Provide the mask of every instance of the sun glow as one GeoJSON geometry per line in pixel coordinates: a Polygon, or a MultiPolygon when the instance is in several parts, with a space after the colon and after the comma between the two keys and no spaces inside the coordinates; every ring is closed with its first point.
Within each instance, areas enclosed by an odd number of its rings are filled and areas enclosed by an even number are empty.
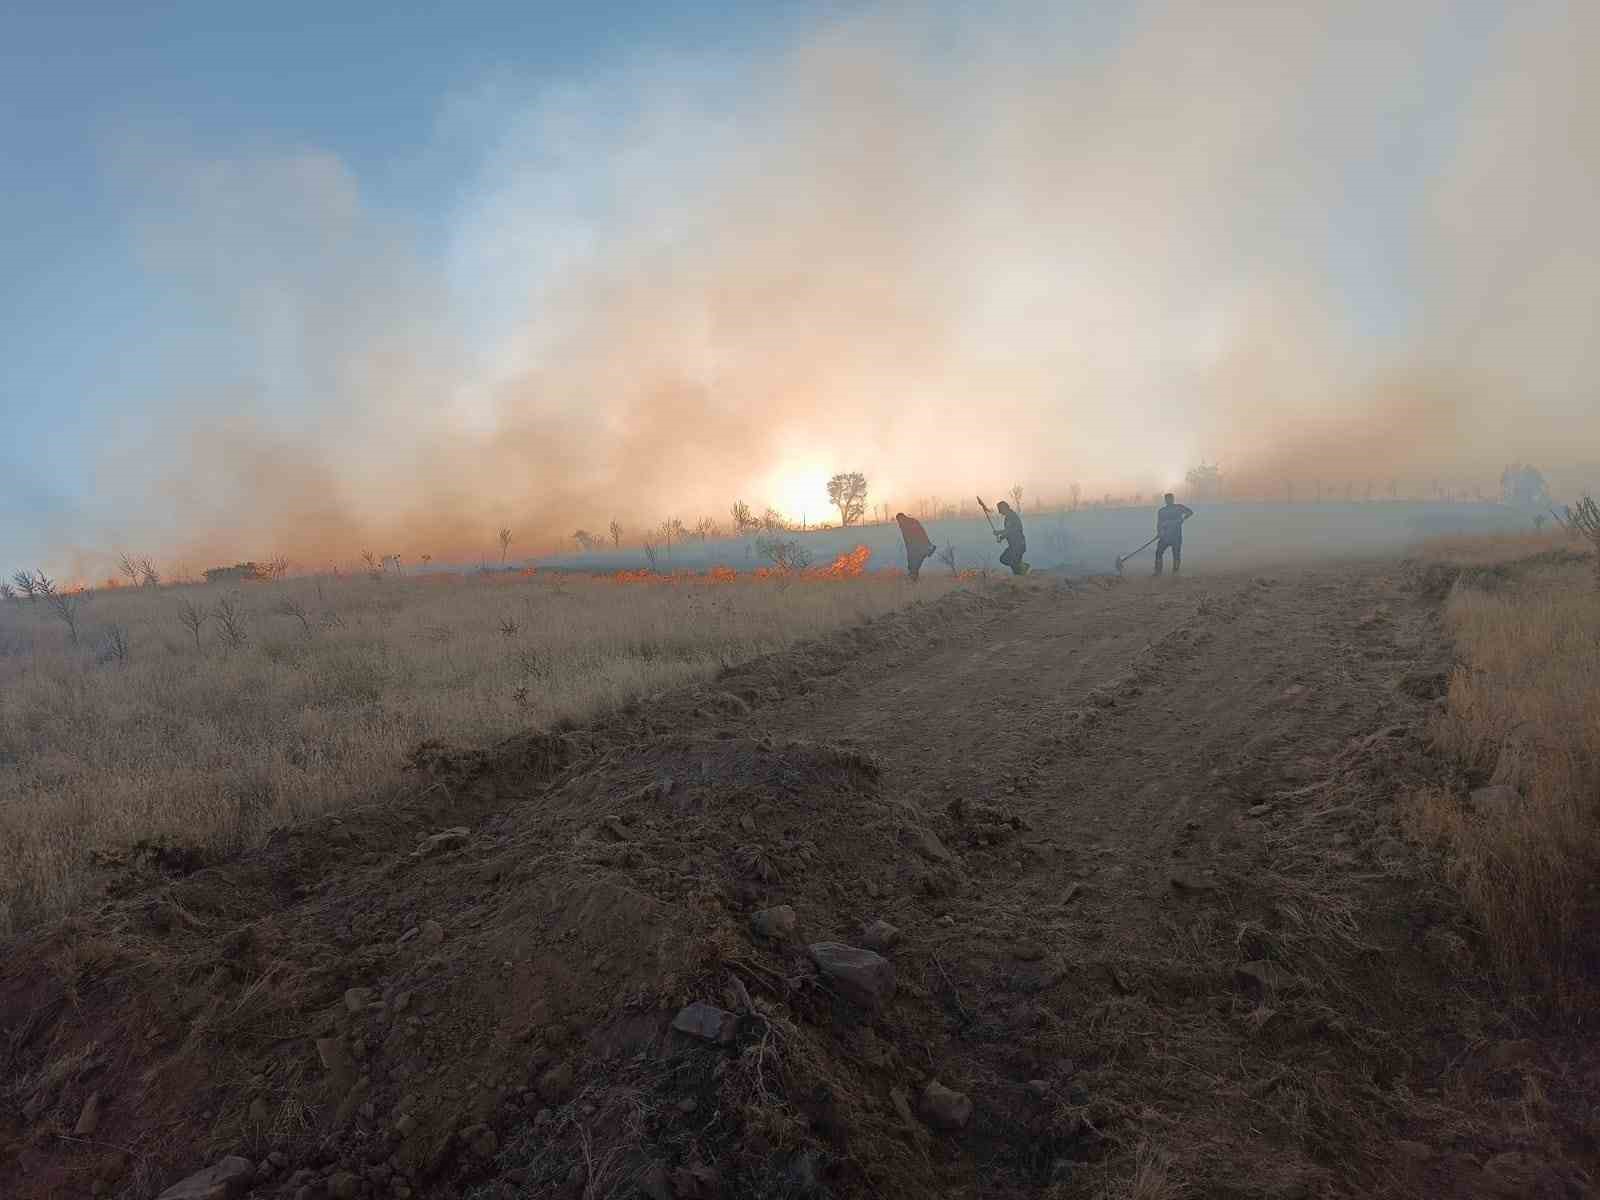
{"type": "Polygon", "coordinates": [[[836,517],[837,513],[830,506],[827,494],[828,473],[825,469],[809,465],[787,465],[772,473],[763,483],[758,505],[775,508],[791,521],[812,526],[828,521],[830,512],[836,517]]]}

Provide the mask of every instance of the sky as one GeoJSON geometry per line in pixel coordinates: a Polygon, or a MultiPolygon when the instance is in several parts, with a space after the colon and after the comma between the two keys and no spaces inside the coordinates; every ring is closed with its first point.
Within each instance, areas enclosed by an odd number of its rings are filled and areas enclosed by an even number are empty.
{"type": "Polygon", "coordinates": [[[855,3],[330,5],[8,4],[0,58],[0,454],[10,503],[0,510],[0,561],[99,578],[122,549],[192,566],[282,553],[309,566],[375,552],[471,557],[509,524],[529,551],[586,528],[725,514],[733,498],[820,519],[828,473],[859,468],[893,505],[1022,484],[1034,495],[1159,490],[1204,458],[1238,481],[1440,476],[1491,483],[1513,458],[1564,466],[1600,460],[1594,327],[1600,299],[1600,89],[1584,66],[1600,48],[1600,16],[1578,0],[1253,3],[855,3]]]}

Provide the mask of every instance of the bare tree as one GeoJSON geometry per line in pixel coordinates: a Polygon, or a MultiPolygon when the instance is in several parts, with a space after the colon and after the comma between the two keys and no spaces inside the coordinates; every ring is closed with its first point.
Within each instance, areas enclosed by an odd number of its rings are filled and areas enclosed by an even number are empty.
{"type": "Polygon", "coordinates": [[[703,517],[695,524],[694,531],[703,544],[710,538],[720,536],[720,527],[714,519],[709,517],[703,517]]]}
{"type": "Polygon", "coordinates": [[[646,539],[642,542],[642,547],[651,571],[656,571],[658,564],[658,554],[656,546],[650,540],[646,539]]]}
{"type": "Polygon", "coordinates": [[[1596,558],[1595,567],[1597,585],[1600,585],[1600,508],[1592,498],[1585,495],[1576,506],[1566,507],[1565,522],[1568,529],[1577,533],[1589,540],[1594,549],[1596,558]]]}
{"type": "Polygon", "coordinates": [[[369,577],[375,580],[382,581],[385,572],[378,559],[371,551],[362,550],[361,557],[367,567],[369,577]]]}
{"type": "Polygon", "coordinates": [[[1081,487],[1079,483],[1073,482],[1069,487],[1070,508],[1075,511],[1080,507],[1081,501],[1081,487]]]}
{"type": "Polygon", "coordinates": [[[425,553],[420,555],[420,561],[425,569],[432,561],[432,555],[425,553]]]}
{"type": "Polygon", "coordinates": [[[757,539],[756,546],[757,552],[777,569],[782,579],[786,581],[803,572],[813,562],[811,552],[796,539],[787,539],[771,535],[757,539]]]}
{"type": "Polygon", "coordinates": [[[740,499],[732,505],[730,512],[736,534],[741,536],[761,527],[762,522],[755,517],[749,505],[740,499]]]}
{"type": "Polygon", "coordinates": [[[105,641],[98,657],[101,663],[117,662],[125,664],[130,658],[130,646],[126,631],[120,626],[112,623],[105,631],[105,641]]]}
{"type": "Polygon", "coordinates": [[[601,539],[583,529],[579,529],[571,536],[582,552],[592,552],[604,543],[601,539]]]}
{"type": "Polygon", "coordinates": [[[53,614],[67,626],[70,640],[75,646],[79,641],[78,618],[81,605],[88,595],[87,591],[63,592],[40,570],[36,575],[36,586],[38,594],[42,596],[53,614]]]}
{"type": "Polygon", "coordinates": [[[308,614],[304,607],[291,597],[283,597],[274,607],[272,611],[276,614],[296,619],[301,623],[304,634],[309,637],[312,633],[312,629],[308,614]]]}
{"type": "Polygon", "coordinates": [[[953,576],[958,573],[955,545],[947,543],[945,547],[937,553],[938,560],[948,567],[953,576]]]}
{"type": "Polygon", "coordinates": [[[31,575],[25,571],[19,571],[13,574],[13,580],[19,593],[31,602],[36,602],[39,598],[38,585],[31,575]]]}
{"type": "Polygon", "coordinates": [[[119,553],[118,568],[120,573],[128,579],[130,586],[137,586],[140,581],[140,563],[127,553],[119,553]]]}
{"type": "Polygon", "coordinates": [[[620,539],[624,531],[623,528],[616,519],[612,519],[609,524],[608,529],[609,534],[613,543],[614,549],[620,549],[620,539]]]}
{"type": "Polygon", "coordinates": [[[244,623],[245,614],[235,594],[230,593],[217,601],[213,608],[212,615],[221,629],[224,638],[230,646],[236,649],[244,646],[248,640],[248,632],[244,623]]]}
{"type": "Polygon", "coordinates": [[[501,560],[503,564],[506,560],[509,546],[513,539],[513,534],[511,528],[500,528],[497,538],[501,549],[501,560]]]}
{"type": "Polygon", "coordinates": [[[1020,513],[1023,507],[1022,503],[1024,492],[1023,485],[1018,483],[1013,485],[1010,490],[1010,495],[1013,507],[1020,513]]]}
{"type": "Polygon", "coordinates": [[[764,511],[758,527],[770,535],[786,531],[790,528],[788,520],[782,513],[771,507],[767,507],[764,511]]]}
{"type": "Polygon", "coordinates": [[[0,582],[0,599],[9,600],[20,608],[21,599],[12,584],[0,582]]]}
{"type": "Polygon", "coordinates": [[[840,511],[841,525],[847,527],[859,521],[864,514],[868,485],[865,475],[860,472],[838,473],[827,482],[827,493],[829,500],[840,511]]]}
{"type": "Polygon", "coordinates": [[[194,639],[197,651],[201,648],[200,631],[210,616],[205,608],[195,603],[192,597],[186,595],[181,599],[178,618],[181,625],[190,631],[194,639]]]}

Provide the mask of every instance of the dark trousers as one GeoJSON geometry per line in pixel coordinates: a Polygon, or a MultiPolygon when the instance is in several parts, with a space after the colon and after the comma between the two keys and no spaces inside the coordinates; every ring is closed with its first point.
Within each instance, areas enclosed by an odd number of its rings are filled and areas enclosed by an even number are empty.
{"type": "Polygon", "coordinates": [[[913,551],[908,548],[907,552],[908,574],[913,581],[918,581],[921,567],[927,558],[931,556],[931,552],[913,551]]]}
{"type": "Polygon", "coordinates": [[[1159,540],[1155,552],[1155,558],[1154,575],[1161,575],[1163,571],[1163,553],[1170,548],[1172,556],[1173,574],[1179,573],[1181,568],[1182,546],[1182,539],[1159,540]]]}
{"type": "Polygon", "coordinates": [[[1014,575],[1021,575],[1025,573],[1025,568],[1022,562],[1022,557],[1025,551],[1025,546],[1008,543],[1007,548],[1001,555],[999,559],[1000,563],[1010,568],[1014,575]]]}

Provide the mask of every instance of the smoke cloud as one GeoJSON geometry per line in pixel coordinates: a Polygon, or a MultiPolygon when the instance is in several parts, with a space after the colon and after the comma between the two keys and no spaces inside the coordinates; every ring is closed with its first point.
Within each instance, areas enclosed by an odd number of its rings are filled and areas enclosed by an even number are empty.
{"type": "Polygon", "coordinates": [[[450,232],[415,230],[379,212],[350,166],[315,148],[206,157],[147,144],[126,157],[147,184],[134,224],[150,271],[181,286],[195,324],[177,332],[170,392],[140,406],[141,429],[101,471],[134,515],[73,533],[86,552],[150,543],[195,565],[282,552],[308,567],[370,551],[462,559],[493,554],[494,530],[510,525],[524,554],[616,517],[632,531],[667,517],[724,516],[735,498],[826,517],[823,481],[832,470],[865,470],[877,501],[999,492],[1020,481],[1036,496],[1160,490],[1204,457],[1244,484],[1435,477],[1492,482],[1512,458],[1558,465],[1597,458],[1595,313],[1600,310],[1600,86],[1584,67],[1600,50],[1596,6],[1535,2],[1498,15],[1443,1],[1403,4],[1329,2],[1294,5],[1159,3],[1093,19],[1026,2],[935,23],[894,6],[832,21],[755,61],[635,63],[535,95],[502,78],[446,103],[437,136],[478,154],[450,232]]]}

